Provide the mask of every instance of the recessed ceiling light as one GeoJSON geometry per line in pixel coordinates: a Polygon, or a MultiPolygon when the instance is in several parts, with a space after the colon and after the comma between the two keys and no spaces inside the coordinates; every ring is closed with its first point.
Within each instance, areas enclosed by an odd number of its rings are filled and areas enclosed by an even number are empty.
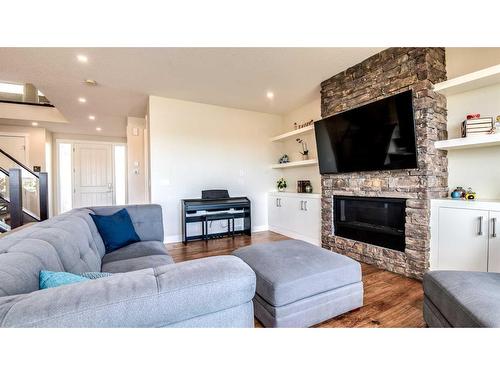
{"type": "Polygon", "coordinates": [[[32,122],[32,126],[38,126],[39,125],[38,122],[32,122]]]}
{"type": "Polygon", "coordinates": [[[84,83],[90,86],[97,86],[97,82],[95,80],[91,79],[86,79],[85,78],[84,83]]]}
{"type": "Polygon", "coordinates": [[[270,91],[269,90],[266,94],[267,98],[270,99],[274,99],[274,93],[270,91]]]}
{"type": "Polygon", "coordinates": [[[97,126],[96,131],[100,131],[103,129],[99,127],[98,128],[97,126]]]}
{"type": "Polygon", "coordinates": [[[86,98],[82,97],[78,98],[78,101],[81,103],[86,103],[87,102],[86,98]]]}
{"type": "Polygon", "coordinates": [[[80,54],[78,55],[77,56],[77,60],[82,63],[87,63],[88,61],[88,57],[84,55],[80,54]]]}
{"type": "Polygon", "coordinates": [[[94,115],[90,115],[88,116],[89,120],[95,120],[95,116],[94,115]]]}

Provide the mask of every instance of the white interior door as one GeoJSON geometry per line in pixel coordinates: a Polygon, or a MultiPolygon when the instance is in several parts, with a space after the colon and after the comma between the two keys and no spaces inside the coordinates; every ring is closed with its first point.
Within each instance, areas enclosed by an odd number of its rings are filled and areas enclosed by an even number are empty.
{"type": "MultiPolygon", "coordinates": [[[[20,136],[0,135],[0,148],[9,154],[20,162],[26,165],[26,141],[24,136],[20,136]]],[[[3,168],[7,169],[15,166],[15,163],[11,161],[7,161],[7,158],[2,158],[2,161],[10,165],[2,165],[3,168]]]]}
{"type": "Polygon", "coordinates": [[[74,188],[73,195],[73,208],[80,207],[106,205],[114,205],[113,172],[112,144],[97,144],[83,143],[81,144],[74,144],[74,152],[73,165],[74,179],[73,184],[74,188]]]}

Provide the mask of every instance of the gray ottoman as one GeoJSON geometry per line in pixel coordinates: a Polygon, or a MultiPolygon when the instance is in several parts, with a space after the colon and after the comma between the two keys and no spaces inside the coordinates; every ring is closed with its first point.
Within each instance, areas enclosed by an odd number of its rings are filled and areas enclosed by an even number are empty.
{"type": "Polygon", "coordinates": [[[424,299],[423,310],[424,319],[429,327],[437,328],[442,327],[484,327],[491,328],[500,327],[500,273],[463,271],[446,271],[431,271],[426,273],[423,278],[424,299]]]}
{"type": "Polygon", "coordinates": [[[248,246],[236,250],[232,253],[248,264],[255,271],[257,278],[256,294],[253,300],[256,318],[266,327],[309,327],[359,307],[363,306],[363,288],[360,264],[350,258],[321,248],[305,242],[296,240],[286,240],[248,246]]]}

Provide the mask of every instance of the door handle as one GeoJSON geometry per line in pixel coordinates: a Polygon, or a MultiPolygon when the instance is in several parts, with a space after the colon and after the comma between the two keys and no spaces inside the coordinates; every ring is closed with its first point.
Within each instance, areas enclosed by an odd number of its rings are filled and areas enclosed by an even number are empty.
{"type": "Polygon", "coordinates": [[[304,210],[304,201],[301,200],[300,203],[300,210],[304,210]]]}
{"type": "Polygon", "coordinates": [[[308,210],[307,207],[307,201],[304,201],[304,210],[307,211],[308,210]]]}
{"type": "Polygon", "coordinates": [[[281,198],[278,198],[278,207],[281,207],[281,198]]]}
{"type": "Polygon", "coordinates": [[[497,237],[496,230],[496,224],[497,218],[492,218],[492,236],[493,238],[497,237]]]}
{"type": "Polygon", "coordinates": [[[277,208],[278,206],[279,208],[279,198],[276,198],[276,204],[275,202],[277,208]]]}
{"type": "Polygon", "coordinates": [[[483,234],[482,228],[483,220],[483,216],[479,216],[481,217],[478,217],[479,221],[479,229],[477,234],[480,236],[484,235],[483,234]]]}

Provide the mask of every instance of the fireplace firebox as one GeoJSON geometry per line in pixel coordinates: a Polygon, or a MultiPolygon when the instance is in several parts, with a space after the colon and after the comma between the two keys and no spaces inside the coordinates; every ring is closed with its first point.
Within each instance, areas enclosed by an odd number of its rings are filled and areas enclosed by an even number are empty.
{"type": "Polygon", "coordinates": [[[372,197],[334,196],[334,235],[400,251],[404,251],[405,247],[405,221],[406,199],[394,198],[372,197]]]}

